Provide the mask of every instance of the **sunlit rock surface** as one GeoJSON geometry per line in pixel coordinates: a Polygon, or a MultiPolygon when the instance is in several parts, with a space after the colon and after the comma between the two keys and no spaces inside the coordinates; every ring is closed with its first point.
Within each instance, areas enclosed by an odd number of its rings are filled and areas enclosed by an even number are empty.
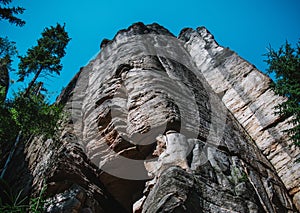
{"type": "Polygon", "coordinates": [[[274,115],[273,107],[285,99],[274,95],[269,87],[270,79],[249,63],[230,50],[219,46],[205,28],[191,29],[184,29],[177,38],[164,28],[156,24],[148,25],[137,23],[124,30],[119,31],[113,40],[103,40],[100,53],[87,66],[83,67],[59,97],[58,101],[65,103],[68,118],[61,124],[61,129],[56,138],[45,140],[38,137],[27,143],[15,158],[20,161],[26,159],[22,165],[16,160],[10,165],[5,177],[16,188],[25,188],[24,194],[38,195],[43,186],[48,185],[45,194],[47,201],[46,208],[48,212],[238,212],[297,212],[295,206],[299,207],[300,180],[299,165],[295,161],[300,153],[281,131],[289,127],[286,120],[274,115]]]}
{"type": "Polygon", "coordinates": [[[289,128],[288,119],[281,118],[279,115],[274,115],[274,107],[285,100],[285,99],[274,94],[270,87],[270,78],[258,70],[251,64],[240,57],[235,53],[226,48],[219,46],[214,40],[212,35],[204,28],[197,28],[197,30],[186,29],[182,31],[179,37],[186,42],[185,46],[199,70],[201,70],[205,78],[215,93],[219,95],[225,105],[255,142],[258,147],[269,160],[291,195],[300,210],[300,163],[295,161],[300,157],[299,149],[289,141],[287,135],[281,131],[289,128]]]}

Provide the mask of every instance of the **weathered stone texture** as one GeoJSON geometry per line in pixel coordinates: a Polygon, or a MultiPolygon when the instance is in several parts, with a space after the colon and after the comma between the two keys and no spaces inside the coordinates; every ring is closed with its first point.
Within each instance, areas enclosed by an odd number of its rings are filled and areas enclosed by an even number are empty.
{"type": "Polygon", "coordinates": [[[289,128],[288,119],[284,119],[274,114],[274,107],[285,100],[285,99],[274,94],[270,87],[271,79],[254,67],[253,65],[241,58],[235,53],[227,48],[222,47],[218,45],[211,34],[204,28],[197,28],[197,30],[187,29],[181,32],[180,38],[186,41],[186,48],[195,62],[198,68],[203,74],[205,78],[215,92],[220,95],[223,102],[238,121],[242,125],[274,167],[277,173],[289,191],[290,195],[299,197],[300,189],[300,164],[296,162],[300,155],[300,150],[288,140],[288,136],[281,131],[289,128]]]}
{"type": "MultiPolygon", "coordinates": [[[[288,127],[287,122],[273,115],[273,106],[284,100],[274,95],[268,85],[269,79],[244,60],[228,49],[219,46],[205,28],[182,30],[178,40],[166,29],[156,24],[148,25],[137,23],[124,30],[119,31],[113,40],[106,40],[101,43],[101,53],[79,72],[57,100],[66,104],[69,117],[62,125],[57,138],[44,141],[40,138],[36,138],[25,146],[25,157],[28,165],[23,167],[23,175],[32,188],[32,197],[41,190],[43,184],[47,184],[46,194],[48,198],[47,211],[54,212],[221,212],[296,212],[294,206],[299,207],[299,165],[293,161],[299,154],[299,150],[294,147],[288,149],[289,140],[280,131],[288,127]]],[[[14,165],[9,170],[13,171],[14,165]]]]}

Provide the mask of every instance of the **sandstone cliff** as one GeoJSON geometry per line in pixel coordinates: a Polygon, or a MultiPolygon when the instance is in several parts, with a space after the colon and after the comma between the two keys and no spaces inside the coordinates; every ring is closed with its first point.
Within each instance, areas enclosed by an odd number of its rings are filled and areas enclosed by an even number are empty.
{"type": "Polygon", "coordinates": [[[184,29],[177,38],[164,28],[156,24],[147,25],[137,23],[124,30],[119,31],[112,41],[105,39],[101,44],[101,53],[77,74],[60,96],[58,101],[65,103],[68,118],[61,125],[61,129],[56,138],[46,140],[38,137],[19,148],[6,174],[6,178],[14,189],[24,189],[24,194],[37,195],[44,185],[48,185],[45,194],[47,201],[46,208],[48,212],[296,212],[296,207],[300,210],[300,180],[299,165],[294,160],[300,156],[300,150],[292,146],[281,130],[288,128],[287,121],[274,115],[273,107],[284,99],[275,95],[269,88],[270,79],[232,51],[217,44],[213,37],[205,28],[191,29],[184,29]]]}

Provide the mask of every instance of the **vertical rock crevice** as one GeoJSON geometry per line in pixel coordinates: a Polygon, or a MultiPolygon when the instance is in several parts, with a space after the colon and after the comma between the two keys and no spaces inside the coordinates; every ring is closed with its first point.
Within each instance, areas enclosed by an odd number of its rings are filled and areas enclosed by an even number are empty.
{"type": "Polygon", "coordinates": [[[294,199],[294,203],[299,207],[300,202],[299,197],[300,174],[299,171],[300,164],[295,161],[300,155],[299,147],[295,146],[282,131],[291,127],[288,123],[288,119],[284,119],[274,114],[274,107],[285,100],[285,99],[274,94],[270,87],[271,79],[257,69],[251,64],[228,49],[218,45],[211,34],[206,28],[202,27],[195,30],[187,29],[181,32],[179,39],[185,40],[185,46],[197,66],[202,72],[204,77],[215,93],[222,94],[222,101],[228,109],[247,132],[253,139],[259,148],[269,160],[291,195],[294,199]]]}
{"type": "MultiPolygon", "coordinates": [[[[275,117],[272,113],[272,106],[283,99],[273,95],[266,83],[270,80],[230,50],[219,46],[205,28],[191,29],[184,29],[177,39],[166,29],[156,24],[147,25],[137,23],[124,30],[119,31],[112,40],[105,40],[101,45],[102,49],[98,56],[80,71],[66,88],[58,100],[64,103],[69,116],[67,121],[63,123],[56,139],[48,139],[36,138],[28,143],[23,150],[28,165],[19,166],[22,171],[28,171],[32,196],[37,195],[46,183],[47,212],[217,212],[295,212],[290,196],[294,196],[294,204],[298,205],[297,196],[299,183],[298,166],[291,159],[299,155],[298,151],[289,154],[286,148],[281,151],[278,141],[283,140],[289,143],[279,130],[287,128],[286,121],[275,117]]],[[[17,175],[13,179],[22,177],[17,175]]]]}

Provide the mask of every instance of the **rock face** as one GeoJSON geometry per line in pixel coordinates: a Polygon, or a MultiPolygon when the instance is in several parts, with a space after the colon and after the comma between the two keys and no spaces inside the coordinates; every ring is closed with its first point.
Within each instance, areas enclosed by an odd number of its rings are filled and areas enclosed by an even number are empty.
{"type": "Polygon", "coordinates": [[[47,212],[199,212],[295,212],[300,209],[299,193],[300,187],[299,163],[294,162],[300,152],[296,147],[289,147],[290,143],[281,130],[288,128],[287,121],[273,115],[273,106],[282,101],[281,97],[275,96],[269,88],[270,79],[233,52],[218,45],[206,28],[184,29],[177,38],[164,28],[156,24],[148,25],[137,23],[124,30],[119,31],[113,40],[104,40],[101,44],[101,53],[79,72],[60,96],[58,101],[65,103],[68,119],[62,123],[57,138],[49,139],[36,138],[25,145],[16,157],[26,159],[21,166],[15,161],[10,165],[6,177],[15,188],[25,188],[24,193],[35,197],[46,184],[47,212]]]}
{"type": "Polygon", "coordinates": [[[252,138],[258,147],[269,160],[291,195],[294,199],[296,205],[300,210],[300,163],[295,161],[300,157],[299,149],[289,141],[287,136],[282,131],[289,128],[288,120],[280,117],[274,114],[274,107],[285,100],[283,97],[276,96],[270,88],[270,78],[259,71],[253,66],[233,52],[226,48],[221,47],[213,40],[213,36],[204,28],[199,28],[195,31],[188,29],[182,31],[180,37],[187,42],[185,46],[199,70],[201,70],[205,78],[212,88],[215,93],[220,94],[223,103],[252,138]]]}

